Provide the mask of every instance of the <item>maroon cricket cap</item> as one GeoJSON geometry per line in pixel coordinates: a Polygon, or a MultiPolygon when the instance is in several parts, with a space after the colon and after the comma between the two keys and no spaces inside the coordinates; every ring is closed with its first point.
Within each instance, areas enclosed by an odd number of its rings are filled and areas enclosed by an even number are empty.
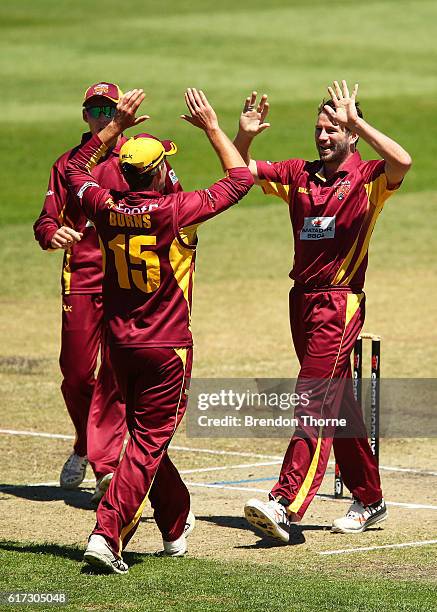
{"type": "Polygon", "coordinates": [[[83,106],[85,106],[88,100],[94,97],[103,97],[108,99],[117,104],[123,94],[121,90],[117,84],[110,83],[104,82],[99,82],[89,87],[86,91],[84,95],[83,106]]]}

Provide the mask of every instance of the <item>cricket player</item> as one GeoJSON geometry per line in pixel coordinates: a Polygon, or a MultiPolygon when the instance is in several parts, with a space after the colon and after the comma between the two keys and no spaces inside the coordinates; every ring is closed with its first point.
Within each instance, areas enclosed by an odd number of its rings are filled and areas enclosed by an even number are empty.
{"type": "MultiPolygon", "coordinates": [[[[332,532],[359,533],[387,518],[377,465],[368,442],[360,408],[352,394],[350,355],[364,322],[365,310],[364,284],[369,243],[375,223],[386,201],[400,185],[411,164],[411,157],[401,146],[366,122],[356,100],[358,84],[350,95],[346,81],[328,88],[330,99],[319,106],[315,128],[315,143],[320,159],[311,162],[296,158],[274,163],[251,160],[249,150],[253,138],[270,126],[266,121],[268,110],[267,96],[262,96],[258,105],[256,91],[246,99],[235,143],[250,169],[256,183],[261,186],[265,194],[278,196],[288,204],[294,239],[294,262],[290,277],[295,281],[290,293],[290,319],[293,342],[301,366],[295,391],[311,393],[310,414],[319,417],[345,417],[353,434],[347,437],[335,436],[335,429],[319,426],[296,429],[285,455],[278,481],[272,489],[267,502],[251,498],[245,506],[245,515],[250,524],[269,536],[288,542],[291,523],[300,521],[318,489],[324,476],[332,444],[337,462],[346,485],[355,499],[345,516],[333,521],[332,532]],[[382,159],[363,161],[357,149],[359,137],[368,143],[382,159]]],[[[295,416],[301,417],[304,411],[299,405],[295,416]]]]}
{"type": "MultiPolygon", "coordinates": [[[[90,460],[97,482],[92,502],[96,506],[106,489],[118,462],[127,430],[125,422],[125,408],[115,381],[105,347],[102,302],[102,258],[95,228],[89,224],[80,207],[76,196],[69,191],[65,174],[66,164],[79,147],[75,147],[65,153],[56,161],[51,170],[48,189],[42,211],[34,226],[35,236],[44,250],[64,249],[61,283],[63,299],[60,363],[63,379],[61,387],[65,402],[76,433],[73,451],[60,472],[60,485],[67,489],[78,487],[84,478],[87,464],[90,460]],[[94,375],[100,348],[102,364],[96,381],[94,375]]],[[[81,145],[106,126],[114,116],[121,94],[119,86],[112,83],[100,82],[89,87],[84,94],[82,115],[90,130],[82,136],[81,145]]],[[[103,187],[122,192],[129,188],[119,168],[118,157],[120,148],[127,139],[122,134],[92,171],[103,187]]],[[[163,188],[164,193],[175,193],[182,189],[173,170],[167,164],[168,170],[163,188]]]]}
{"type": "Polygon", "coordinates": [[[190,327],[192,288],[198,229],[200,224],[224,211],[244,196],[253,184],[253,179],[240,154],[219,127],[216,115],[202,91],[188,88],[185,98],[189,113],[181,117],[204,131],[228,175],[207,189],[189,193],[181,192],[165,196],[160,194],[166,175],[165,157],[176,153],[176,146],[166,151],[160,142],[145,138],[129,139],[120,150],[121,170],[131,189],[128,193],[118,194],[103,188],[90,172],[91,167],[124,130],[145,120],[148,116],[134,117],[144,97],[143,91],[135,89],[121,97],[114,119],[69,160],[66,177],[80,200],[85,214],[96,226],[104,255],[103,301],[111,359],[126,405],[126,414],[130,437],[125,453],[97,510],[97,523],[88,543],[84,558],[89,563],[113,573],[126,573],[129,569],[120,556],[136,529],[148,496],[154,509],[154,516],[163,538],[164,553],[181,557],[187,550],[186,537],[195,524],[191,511],[189,493],[167,453],[167,448],[185,412],[192,360],[192,339],[190,327]]]}

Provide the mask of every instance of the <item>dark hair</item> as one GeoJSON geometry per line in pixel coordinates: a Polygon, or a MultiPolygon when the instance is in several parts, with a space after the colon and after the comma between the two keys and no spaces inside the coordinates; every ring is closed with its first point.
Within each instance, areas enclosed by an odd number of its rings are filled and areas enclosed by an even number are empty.
{"type": "MultiPolygon", "coordinates": [[[[329,98],[328,100],[323,99],[321,103],[319,105],[317,114],[319,115],[323,112],[324,106],[328,106],[332,108],[333,109],[335,109],[335,106],[333,100],[329,98]]],[[[363,118],[363,114],[360,105],[359,101],[355,101],[355,105],[357,113],[360,118],[363,118]]]]}

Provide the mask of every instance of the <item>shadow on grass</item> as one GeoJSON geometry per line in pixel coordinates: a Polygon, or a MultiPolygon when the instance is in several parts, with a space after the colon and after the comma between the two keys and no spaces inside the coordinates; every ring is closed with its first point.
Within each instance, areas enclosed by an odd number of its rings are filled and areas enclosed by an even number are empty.
{"type": "Polygon", "coordinates": [[[53,501],[64,501],[66,505],[85,510],[93,510],[90,503],[92,492],[85,489],[80,488],[72,490],[67,490],[63,489],[58,486],[39,486],[17,485],[0,484],[0,493],[11,495],[32,501],[48,502],[53,501]]]}
{"type": "MultiPolygon", "coordinates": [[[[0,541],[0,550],[12,552],[50,555],[79,562],[83,561],[84,548],[82,549],[74,546],[53,544],[54,543],[29,543],[25,544],[8,540],[4,541],[0,541]]],[[[141,563],[146,558],[155,557],[154,553],[147,553],[123,552],[123,559],[131,566],[141,563]]],[[[92,569],[88,566],[84,566],[81,570],[81,573],[92,574],[101,573],[92,569]]]]}

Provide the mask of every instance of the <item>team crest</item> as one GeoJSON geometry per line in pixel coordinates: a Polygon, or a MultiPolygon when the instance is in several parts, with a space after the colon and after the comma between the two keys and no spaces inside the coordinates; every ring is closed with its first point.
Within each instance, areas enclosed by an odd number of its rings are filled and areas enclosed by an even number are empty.
{"type": "Polygon", "coordinates": [[[104,84],[103,83],[96,85],[94,88],[94,95],[99,96],[101,96],[108,93],[109,88],[107,84],[104,84]]]}
{"type": "Polygon", "coordinates": [[[351,187],[351,182],[347,180],[343,180],[335,190],[335,194],[340,202],[341,201],[348,195],[351,187]]]}

